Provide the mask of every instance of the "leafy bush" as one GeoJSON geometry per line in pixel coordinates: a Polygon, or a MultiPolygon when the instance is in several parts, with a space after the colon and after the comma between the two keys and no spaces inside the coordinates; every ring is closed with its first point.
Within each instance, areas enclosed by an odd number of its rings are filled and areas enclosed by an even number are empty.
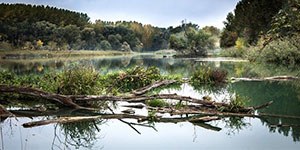
{"type": "Polygon", "coordinates": [[[228,49],[223,49],[220,54],[220,56],[227,57],[239,57],[244,58],[246,56],[248,49],[245,47],[241,48],[242,47],[238,46],[239,48],[235,47],[227,48],[228,49]]]}
{"type": "Polygon", "coordinates": [[[299,44],[300,39],[300,35],[295,35],[291,37],[285,37],[274,40],[269,43],[262,49],[261,56],[262,60],[269,62],[280,64],[299,64],[300,62],[300,42],[299,44]]]}
{"type": "Polygon", "coordinates": [[[101,86],[99,80],[99,73],[94,70],[96,69],[89,67],[75,67],[73,68],[65,71],[61,73],[59,81],[60,82],[60,86],[58,90],[58,93],[68,95],[88,95],[97,94],[101,93],[101,86]]]}
{"type": "Polygon", "coordinates": [[[227,77],[227,71],[220,69],[216,68],[214,69],[208,68],[210,67],[206,67],[201,69],[200,69],[193,73],[192,78],[191,76],[191,81],[193,85],[200,85],[202,83],[209,83],[216,84],[225,82],[227,77]]]}
{"type": "Polygon", "coordinates": [[[246,100],[247,102],[246,98],[244,98],[238,95],[236,95],[235,98],[231,98],[231,100],[229,104],[229,107],[227,111],[232,112],[240,112],[240,111],[239,109],[246,106],[246,100]]]}
{"type": "Polygon", "coordinates": [[[146,103],[148,106],[155,107],[162,107],[170,105],[169,104],[163,100],[159,99],[153,99],[155,100],[150,100],[146,101],[146,103]]]}
{"type": "Polygon", "coordinates": [[[0,84],[8,84],[10,85],[15,83],[16,78],[16,74],[14,74],[14,73],[3,70],[1,71],[0,72],[0,84]]]}
{"type": "Polygon", "coordinates": [[[155,81],[162,79],[162,77],[158,68],[154,67],[150,67],[145,69],[142,67],[134,67],[136,68],[132,68],[125,71],[121,71],[121,72],[109,75],[108,77],[104,79],[108,84],[108,86],[113,86],[114,88],[118,88],[116,92],[128,92],[134,90],[132,89],[136,89],[141,88],[150,84],[154,82],[155,81]]]}

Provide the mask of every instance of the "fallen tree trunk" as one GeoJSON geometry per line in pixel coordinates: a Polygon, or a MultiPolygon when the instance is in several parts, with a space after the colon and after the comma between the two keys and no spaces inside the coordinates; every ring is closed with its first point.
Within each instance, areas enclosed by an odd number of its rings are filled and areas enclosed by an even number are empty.
{"type": "Polygon", "coordinates": [[[178,81],[174,80],[164,80],[162,81],[157,81],[152,84],[149,85],[139,89],[133,91],[131,92],[135,95],[142,95],[155,88],[168,85],[172,84],[178,81]]]}
{"type": "MultiPolygon", "coordinates": [[[[162,99],[177,100],[182,101],[198,104],[204,107],[216,108],[223,107],[230,107],[230,105],[226,103],[217,102],[213,101],[208,101],[200,99],[194,98],[187,96],[182,96],[175,94],[156,94],[158,95],[143,96],[145,95],[139,96],[130,96],[126,97],[112,96],[94,96],[78,95],[74,95],[70,97],[75,101],[123,101],[133,103],[143,102],[144,104],[146,100],[162,99]]],[[[254,110],[255,110],[256,107],[240,107],[239,106],[238,110],[242,112],[250,112],[254,110]]],[[[258,108],[264,108],[262,107],[257,107],[258,108]]],[[[265,107],[269,105],[263,104],[266,105],[265,107]]]]}
{"type": "MultiPolygon", "coordinates": [[[[230,108],[230,105],[226,103],[222,103],[213,101],[208,101],[200,99],[198,99],[186,96],[182,96],[175,94],[160,94],[147,96],[141,95],[143,96],[111,96],[103,95],[105,96],[87,95],[66,95],[54,94],[37,89],[28,87],[20,87],[4,85],[0,85],[0,92],[7,93],[13,93],[26,95],[44,99],[52,101],[58,102],[68,107],[78,109],[89,109],[91,108],[82,107],[75,103],[75,102],[84,101],[124,101],[134,103],[140,102],[144,102],[148,100],[159,99],[166,99],[183,101],[191,103],[198,104],[204,107],[215,108],[226,107],[230,108]]],[[[250,112],[256,109],[265,107],[271,104],[272,103],[268,103],[258,107],[238,107],[239,112],[250,112]]]]}
{"type": "Polygon", "coordinates": [[[5,85],[0,85],[0,92],[5,93],[12,93],[19,94],[36,97],[39,98],[47,99],[48,100],[58,102],[66,106],[73,108],[79,109],[83,109],[85,107],[82,107],[73,102],[71,98],[68,96],[57,94],[55,94],[47,92],[37,89],[29,87],[21,87],[5,85]]]}
{"type": "Polygon", "coordinates": [[[10,113],[12,112],[7,111],[5,107],[0,104],[0,121],[2,121],[9,117],[14,116],[14,114],[10,113]]]}
{"type": "Polygon", "coordinates": [[[260,119],[268,117],[273,118],[279,118],[296,119],[300,119],[300,116],[285,115],[273,114],[261,113],[257,114],[249,113],[238,113],[226,112],[222,112],[214,110],[209,110],[201,109],[203,110],[185,109],[178,109],[178,110],[170,108],[159,108],[154,110],[158,113],[167,113],[171,115],[186,115],[188,114],[193,115],[191,114],[198,115],[210,116],[227,117],[247,117],[258,118],[260,119]]]}
{"type": "Polygon", "coordinates": [[[232,77],[231,80],[234,81],[287,81],[298,80],[300,79],[299,77],[291,76],[274,76],[272,77],[256,78],[236,78],[232,77]]]}

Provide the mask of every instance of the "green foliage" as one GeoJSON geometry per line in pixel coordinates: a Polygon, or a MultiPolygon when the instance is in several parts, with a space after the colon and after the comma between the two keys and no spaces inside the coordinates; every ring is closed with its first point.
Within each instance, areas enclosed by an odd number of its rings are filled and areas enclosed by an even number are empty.
{"type": "Polygon", "coordinates": [[[175,107],[176,109],[180,109],[184,107],[185,106],[187,106],[181,101],[180,101],[176,103],[175,107]]]}
{"type": "Polygon", "coordinates": [[[238,37],[237,33],[232,31],[228,31],[227,30],[223,31],[221,36],[220,43],[220,47],[226,48],[234,46],[236,41],[238,37]]]}
{"type": "Polygon", "coordinates": [[[227,75],[227,71],[220,69],[217,68],[213,69],[212,69],[208,67],[204,67],[204,68],[199,69],[195,72],[192,74],[191,81],[193,86],[195,86],[203,84],[215,84],[224,83],[226,81],[227,75]]]}
{"type": "Polygon", "coordinates": [[[26,49],[41,49],[41,46],[35,45],[36,41],[40,39],[43,43],[42,49],[57,50],[106,50],[108,49],[121,50],[122,43],[127,42],[133,51],[149,51],[163,49],[167,49],[170,34],[168,30],[164,28],[160,28],[149,25],[142,25],[141,23],[120,21],[114,22],[108,22],[97,20],[96,23],[90,23],[87,15],[81,13],[50,7],[26,5],[24,4],[0,4],[0,20],[1,24],[0,29],[0,41],[5,41],[5,43],[0,43],[0,49],[12,49],[7,47],[10,45],[12,47],[26,49]]]}
{"type": "Polygon", "coordinates": [[[150,122],[154,123],[156,121],[157,121],[156,111],[150,111],[149,110],[148,115],[147,117],[149,122],[152,123],[150,122]]]}
{"type": "Polygon", "coordinates": [[[155,107],[162,107],[169,106],[169,104],[163,100],[159,99],[152,99],[154,100],[150,100],[146,101],[146,103],[148,106],[155,107]]]}
{"type": "Polygon", "coordinates": [[[216,36],[220,36],[221,31],[219,31],[221,30],[213,26],[206,26],[202,28],[203,31],[211,35],[216,36]]]}
{"type": "Polygon", "coordinates": [[[115,92],[119,91],[120,92],[129,92],[135,89],[141,88],[152,83],[161,79],[162,79],[162,77],[158,68],[154,67],[145,68],[141,67],[133,67],[135,68],[128,69],[124,71],[118,72],[120,73],[116,73],[106,76],[108,77],[102,80],[106,80],[108,86],[112,86],[115,88],[117,88],[115,92]]]}
{"type": "Polygon", "coordinates": [[[269,62],[280,64],[285,64],[289,65],[300,64],[300,42],[299,44],[300,39],[300,35],[296,35],[291,37],[276,38],[278,39],[272,41],[265,46],[262,50],[260,54],[260,59],[264,61],[269,62]]]}
{"type": "Polygon", "coordinates": [[[215,41],[213,37],[214,36],[213,34],[215,33],[209,33],[211,32],[208,27],[203,29],[198,29],[198,26],[194,26],[193,24],[183,24],[182,31],[175,34],[171,34],[170,39],[170,48],[174,49],[183,55],[196,56],[206,56],[207,54],[207,50],[212,49],[213,49],[215,45],[215,41]]]}
{"type": "Polygon", "coordinates": [[[236,57],[245,58],[247,53],[249,49],[245,47],[241,48],[239,48],[239,49],[235,47],[230,47],[232,48],[227,48],[222,50],[220,54],[220,56],[227,57],[236,57]]]}
{"type": "Polygon", "coordinates": [[[242,38],[238,38],[235,43],[235,48],[239,50],[245,48],[246,44],[245,46],[245,40],[242,38]]]}
{"type": "Polygon", "coordinates": [[[225,109],[227,110],[225,111],[234,112],[240,112],[240,108],[242,108],[246,106],[246,102],[249,100],[245,98],[238,95],[237,95],[233,98],[232,96],[230,101],[229,103],[229,107],[225,109]]]}
{"type": "Polygon", "coordinates": [[[267,32],[272,35],[273,39],[275,37],[290,36],[296,33],[300,34],[299,33],[300,29],[300,1],[298,0],[288,0],[284,5],[282,9],[279,12],[279,13],[274,16],[272,22],[270,30],[267,32]]]}
{"type": "Polygon", "coordinates": [[[99,73],[94,70],[93,68],[89,67],[74,67],[74,68],[64,71],[60,76],[59,83],[60,81],[59,94],[70,95],[93,95],[100,94],[101,92],[99,78],[99,73]]]}
{"type": "Polygon", "coordinates": [[[177,38],[176,35],[171,35],[169,40],[170,44],[170,48],[177,50],[182,50],[187,49],[187,42],[183,39],[185,38],[177,38]]]}
{"type": "Polygon", "coordinates": [[[0,73],[0,84],[7,84],[12,85],[16,83],[16,79],[17,77],[15,73],[14,75],[14,73],[3,70],[1,70],[0,73]]]}
{"type": "Polygon", "coordinates": [[[60,127],[62,131],[63,131],[65,135],[65,139],[70,146],[74,146],[76,148],[74,149],[79,149],[83,147],[89,149],[91,149],[95,143],[94,143],[97,138],[97,131],[99,132],[97,125],[101,125],[103,122],[103,120],[98,120],[94,121],[85,121],[72,123],[60,124],[60,127]]]}
{"type": "Polygon", "coordinates": [[[111,50],[112,49],[111,44],[106,40],[104,40],[100,42],[100,46],[102,50],[111,50]]]}
{"type": "Polygon", "coordinates": [[[259,38],[261,34],[265,34],[269,30],[271,25],[272,19],[279,11],[283,6],[286,0],[240,0],[236,6],[234,13],[228,13],[227,20],[223,23],[225,24],[225,28],[222,34],[221,39],[221,47],[229,47],[234,46],[234,43],[237,37],[241,37],[245,39],[246,44],[253,44],[255,45],[259,38]],[[231,33],[236,33],[237,35],[235,36],[231,33]]]}

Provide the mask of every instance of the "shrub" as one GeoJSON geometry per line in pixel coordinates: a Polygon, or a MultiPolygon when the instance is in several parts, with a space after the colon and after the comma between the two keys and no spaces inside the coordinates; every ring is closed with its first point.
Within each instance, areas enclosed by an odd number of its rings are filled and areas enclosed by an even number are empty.
{"type": "Polygon", "coordinates": [[[169,104],[163,100],[159,99],[153,99],[155,100],[150,100],[146,101],[146,103],[148,106],[155,107],[162,107],[170,105],[169,104]]]}
{"type": "Polygon", "coordinates": [[[239,50],[246,48],[245,47],[245,40],[241,38],[238,38],[235,43],[235,48],[239,50]]]}
{"type": "Polygon", "coordinates": [[[99,73],[95,71],[95,69],[91,67],[75,67],[73,68],[65,71],[61,73],[59,81],[60,85],[59,90],[58,88],[58,93],[68,95],[88,95],[97,94],[101,93],[101,91],[99,79],[99,73]]]}
{"type": "Polygon", "coordinates": [[[232,96],[230,101],[229,103],[229,107],[227,111],[232,112],[240,112],[240,108],[242,108],[246,106],[246,103],[247,99],[238,95],[237,95],[233,98],[232,96]]]}
{"type": "Polygon", "coordinates": [[[262,50],[261,55],[261,59],[267,62],[270,62],[280,64],[289,64],[287,65],[294,64],[300,64],[300,42],[299,44],[300,39],[300,35],[295,35],[291,37],[285,37],[274,40],[267,44],[262,50]]]}
{"type": "Polygon", "coordinates": [[[154,82],[155,81],[162,79],[162,77],[158,68],[154,67],[150,67],[145,69],[142,67],[134,67],[136,68],[127,69],[126,71],[122,71],[118,73],[110,75],[106,79],[108,86],[114,86],[114,88],[118,88],[117,91],[120,92],[128,92],[134,90],[132,89],[136,89],[141,88],[150,84],[154,82]]]}
{"type": "Polygon", "coordinates": [[[192,74],[191,81],[193,85],[200,85],[202,83],[209,83],[216,84],[225,82],[227,77],[227,71],[220,69],[216,68],[214,69],[208,68],[210,67],[207,67],[200,69],[195,72],[192,74]]]}
{"type": "Polygon", "coordinates": [[[106,40],[102,40],[100,43],[100,46],[102,50],[111,50],[112,48],[110,43],[106,40]]]}
{"type": "Polygon", "coordinates": [[[242,48],[239,46],[235,47],[233,47],[225,49],[222,50],[220,54],[221,56],[226,57],[239,57],[243,58],[245,57],[247,53],[246,53],[248,50],[248,48],[244,47],[242,48]]]}
{"type": "Polygon", "coordinates": [[[15,84],[16,80],[16,74],[8,71],[3,70],[1,71],[0,72],[0,84],[9,84],[7,85],[15,84]]]}
{"type": "MultiPolygon", "coordinates": [[[[13,48],[13,46],[9,43],[5,41],[1,41],[0,44],[0,50],[12,50],[13,48]]],[[[0,37],[1,39],[1,34],[0,37]]]]}

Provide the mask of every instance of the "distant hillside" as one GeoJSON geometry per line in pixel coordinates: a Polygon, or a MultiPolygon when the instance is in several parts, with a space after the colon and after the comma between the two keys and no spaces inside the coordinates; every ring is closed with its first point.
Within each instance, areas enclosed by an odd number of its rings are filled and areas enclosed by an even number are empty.
{"type": "Polygon", "coordinates": [[[0,20],[1,24],[9,24],[23,22],[34,23],[40,21],[45,21],[58,25],[68,25],[72,24],[73,25],[82,26],[86,25],[89,21],[89,17],[85,14],[71,11],[63,9],[60,9],[53,7],[39,5],[39,6],[34,5],[16,4],[0,4],[0,20]]]}
{"type": "MultiPolygon", "coordinates": [[[[143,52],[148,51],[153,51],[170,48],[170,40],[171,35],[181,32],[185,32],[186,28],[193,29],[188,34],[190,40],[183,44],[195,43],[191,46],[186,46],[182,49],[176,47],[171,47],[179,51],[188,50],[192,48],[195,52],[200,48],[202,52],[207,47],[202,45],[207,45],[206,42],[211,42],[207,40],[203,40],[198,33],[201,30],[197,24],[187,23],[181,25],[177,27],[161,28],[155,27],[149,24],[145,25],[134,21],[123,21],[111,22],[99,20],[96,20],[95,23],[89,22],[89,17],[85,14],[47,6],[36,6],[21,4],[0,4],[0,50],[19,49],[34,50],[38,49],[43,50],[108,50],[131,51],[143,52]]],[[[207,32],[209,34],[203,34],[206,39],[211,39],[210,36],[214,36],[217,37],[219,33],[218,29],[212,27],[203,28],[203,32],[207,32]],[[217,33],[214,32],[216,29],[217,33]]],[[[174,39],[172,45],[177,44],[177,39],[174,39]]]]}

